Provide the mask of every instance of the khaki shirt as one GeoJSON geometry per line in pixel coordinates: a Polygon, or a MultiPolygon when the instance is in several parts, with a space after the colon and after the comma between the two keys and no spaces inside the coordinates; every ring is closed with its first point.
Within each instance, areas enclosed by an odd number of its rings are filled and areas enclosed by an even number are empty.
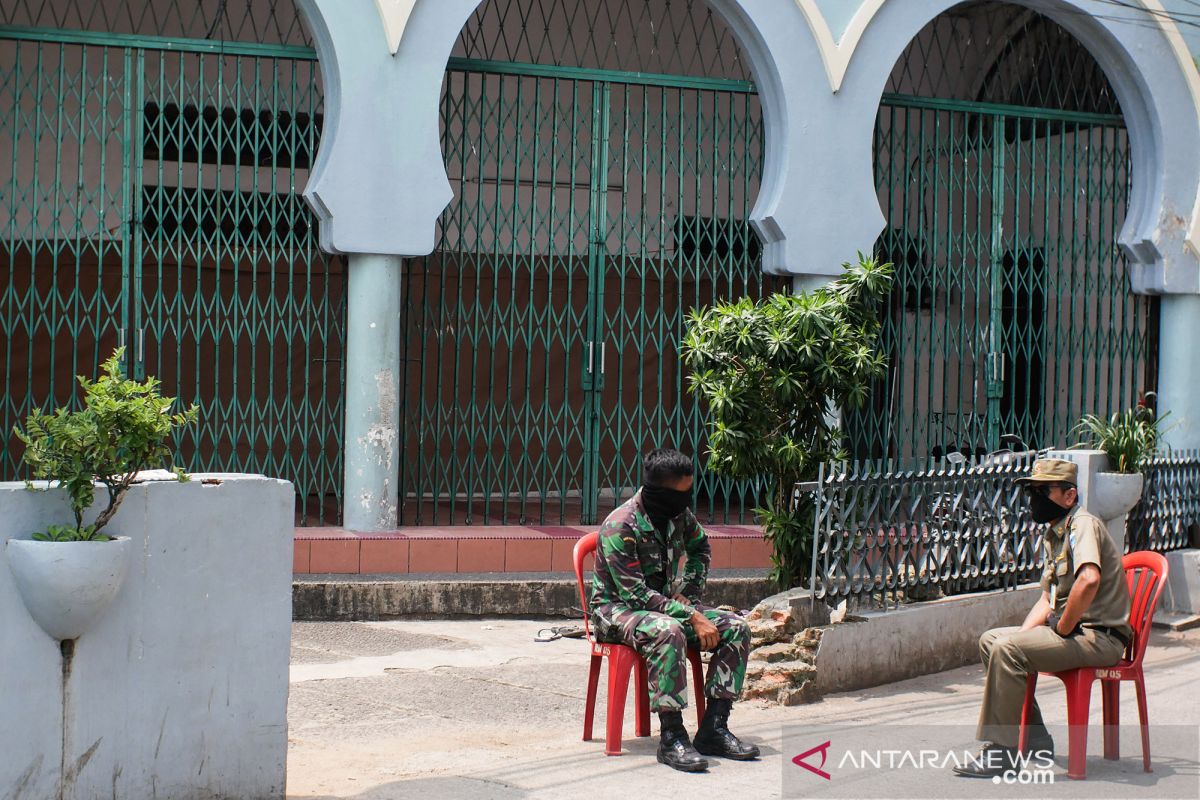
{"type": "Polygon", "coordinates": [[[1084,564],[1094,564],[1100,569],[1100,584],[1091,604],[1083,613],[1080,622],[1086,626],[1105,626],[1119,631],[1129,638],[1132,632],[1128,622],[1130,611],[1130,599],[1122,561],[1122,556],[1101,520],[1085,511],[1078,510],[1051,527],[1044,537],[1045,566],[1041,580],[1042,589],[1051,594],[1053,611],[1059,615],[1063,613],[1078,571],[1084,564]]]}

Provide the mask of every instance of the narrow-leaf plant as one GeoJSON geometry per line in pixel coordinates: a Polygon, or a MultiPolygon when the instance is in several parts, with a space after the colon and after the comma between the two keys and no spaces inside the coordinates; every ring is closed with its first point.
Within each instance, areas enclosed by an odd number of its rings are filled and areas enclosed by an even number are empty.
{"type": "Polygon", "coordinates": [[[1140,473],[1146,460],[1156,453],[1163,430],[1159,427],[1165,417],[1158,417],[1150,407],[1140,404],[1134,407],[1114,414],[1107,420],[1094,415],[1085,415],[1074,429],[1084,440],[1079,446],[1089,446],[1105,452],[1113,469],[1120,473],[1140,473]]]}
{"type": "Polygon", "coordinates": [[[689,388],[704,401],[708,411],[709,469],[731,478],[766,481],[767,489],[760,497],[756,515],[774,549],[774,579],[782,586],[808,585],[812,548],[812,507],[792,502],[795,483],[815,479],[820,463],[843,458],[842,435],[835,422],[838,411],[859,406],[869,397],[872,382],[884,373],[887,360],[877,347],[880,333],[879,307],[892,287],[892,266],[859,254],[858,264],[845,264],[843,274],[829,285],[803,294],[776,294],[757,302],[749,298],[690,312],[682,352],[691,371],[689,388]]]}
{"type": "MultiPolygon", "coordinates": [[[[61,407],[49,415],[37,409],[27,418],[25,429],[15,428],[16,436],[27,446],[22,457],[34,479],[55,481],[66,491],[75,520],[74,525],[50,525],[46,531],[33,534],[34,539],[45,541],[103,541],[111,538],[100,532],[110,522],[139,471],[167,466],[171,462],[173,432],[195,422],[199,410],[194,405],[182,413],[169,413],[176,399],[159,395],[159,381],[151,376],[140,382],[123,377],[120,367],[125,348],[118,348],[101,367],[102,374],[95,382],[79,375],[78,379],[84,395],[84,408],[74,412],[61,407]],[[105,487],[108,505],[90,525],[83,525],[83,514],[92,506],[97,481],[105,487]]],[[[174,468],[180,480],[187,479],[181,468],[174,468]]]]}

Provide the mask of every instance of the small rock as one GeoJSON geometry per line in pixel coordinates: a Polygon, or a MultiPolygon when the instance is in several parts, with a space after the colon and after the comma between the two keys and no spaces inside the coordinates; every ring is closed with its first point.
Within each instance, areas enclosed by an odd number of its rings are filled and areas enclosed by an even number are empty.
{"type": "Polygon", "coordinates": [[[775,620],[761,619],[750,623],[751,638],[752,646],[756,648],[763,645],[788,641],[792,638],[792,633],[784,623],[775,620]]]}
{"type": "Polygon", "coordinates": [[[750,660],[754,661],[777,662],[791,660],[797,660],[798,656],[797,649],[793,644],[782,642],[764,646],[753,650],[750,655],[750,660]]]}

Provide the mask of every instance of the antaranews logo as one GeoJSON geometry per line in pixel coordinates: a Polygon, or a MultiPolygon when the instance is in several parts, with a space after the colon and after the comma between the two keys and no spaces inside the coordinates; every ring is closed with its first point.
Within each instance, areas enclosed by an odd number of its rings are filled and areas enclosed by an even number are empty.
{"type": "Polygon", "coordinates": [[[794,764],[805,769],[826,780],[831,780],[831,775],[823,769],[828,756],[828,751],[832,742],[828,740],[823,743],[804,752],[794,757],[792,761],[794,764]],[[820,764],[817,766],[807,763],[806,759],[820,752],[820,764]]]}
{"type": "MultiPolygon", "coordinates": [[[[997,763],[997,751],[988,751],[978,754],[967,751],[933,749],[890,749],[876,749],[846,750],[836,765],[838,769],[895,771],[907,769],[944,771],[971,763],[998,770],[1006,769],[992,778],[994,783],[1017,784],[1052,784],[1054,780],[1052,755],[1047,751],[1011,755],[1006,758],[1006,763],[997,763]]],[[[791,758],[793,764],[826,780],[832,780],[832,776],[825,768],[831,746],[830,739],[791,758]]]]}

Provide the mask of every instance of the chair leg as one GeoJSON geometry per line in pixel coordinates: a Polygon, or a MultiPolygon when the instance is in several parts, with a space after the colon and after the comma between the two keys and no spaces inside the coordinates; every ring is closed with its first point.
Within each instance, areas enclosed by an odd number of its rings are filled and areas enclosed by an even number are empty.
{"type": "Polygon", "coordinates": [[[588,742],[592,739],[594,715],[599,677],[603,659],[603,655],[592,655],[589,671],[585,711],[583,740],[588,742]]]}
{"type": "Polygon", "coordinates": [[[1151,763],[1148,720],[1148,713],[1143,675],[1138,674],[1135,679],[1135,686],[1139,715],[1143,755],[1143,763],[1144,771],[1148,773],[1152,772],[1151,763]]]}
{"type": "Polygon", "coordinates": [[[1119,680],[1103,680],[1101,684],[1103,716],[1103,724],[1104,758],[1108,760],[1119,760],[1119,706],[1120,684],[1119,680]]]}
{"type": "Polygon", "coordinates": [[[689,650],[688,657],[691,667],[697,717],[697,725],[701,724],[706,710],[706,703],[704,691],[705,687],[703,665],[699,651],[689,650]]]}
{"type": "Polygon", "coordinates": [[[1020,722],[1018,744],[1018,749],[1022,752],[1027,751],[1028,727],[1028,718],[1031,711],[1034,700],[1038,677],[1038,672],[1033,672],[1027,676],[1025,693],[1020,722]]]}
{"type": "Polygon", "coordinates": [[[1094,674],[1091,669],[1081,669],[1073,672],[1064,681],[1067,690],[1068,742],[1068,777],[1077,780],[1086,779],[1087,734],[1091,691],[1094,674]]]}
{"type": "Polygon", "coordinates": [[[606,718],[606,728],[605,749],[606,755],[615,756],[622,754],[621,742],[624,712],[630,676],[635,665],[631,659],[631,652],[620,650],[610,654],[608,669],[608,700],[606,718]]]}
{"type": "Polygon", "coordinates": [[[641,737],[646,737],[650,735],[650,716],[648,670],[645,659],[639,657],[636,668],[637,672],[637,684],[636,695],[637,699],[636,716],[636,736],[641,737]]]}

